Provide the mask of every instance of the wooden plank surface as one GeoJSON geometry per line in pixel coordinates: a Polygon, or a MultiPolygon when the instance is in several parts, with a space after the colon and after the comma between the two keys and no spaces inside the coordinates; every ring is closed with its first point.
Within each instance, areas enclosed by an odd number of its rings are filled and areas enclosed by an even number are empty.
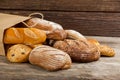
{"type": "Polygon", "coordinates": [[[56,11],[54,10],[59,11],[114,11],[119,12],[120,10],[120,1],[118,0],[57,0],[59,1],[53,0],[1,0],[0,3],[0,9],[19,9],[20,11],[20,9],[24,10],[22,9],[27,10],[49,10],[53,11],[51,10],[56,11]]]}
{"type": "Polygon", "coordinates": [[[34,66],[28,63],[22,63],[20,64],[16,63],[12,63],[8,62],[6,58],[2,56],[0,56],[0,79],[3,80],[119,80],[120,78],[120,53],[119,46],[120,42],[120,38],[118,37],[101,37],[89,36],[98,40],[103,44],[106,44],[110,46],[114,49],[116,53],[115,57],[107,58],[109,57],[102,57],[97,61],[89,63],[73,63],[71,68],[67,70],[62,70],[54,72],[49,72],[37,66],[34,66]]]}
{"type": "MultiPolygon", "coordinates": [[[[110,13],[98,12],[100,13],[94,12],[61,12],[51,11],[53,12],[45,11],[36,11],[38,12],[40,12],[44,14],[45,18],[45,19],[56,22],[60,24],[65,28],[63,29],[74,29],[80,32],[85,35],[100,36],[120,36],[120,14],[118,13],[110,13]]],[[[11,10],[0,10],[0,12],[8,13],[12,14],[23,15],[27,16],[31,13],[35,12],[35,11],[27,11],[11,10]]]]}

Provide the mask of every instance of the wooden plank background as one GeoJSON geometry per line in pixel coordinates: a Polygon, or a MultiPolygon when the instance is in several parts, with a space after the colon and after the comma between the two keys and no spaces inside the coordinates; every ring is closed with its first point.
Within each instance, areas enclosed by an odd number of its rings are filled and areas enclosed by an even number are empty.
{"type": "Polygon", "coordinates": [[[44,14],[45,18],[45,19],[50,20],[56,22],[60,24],[66,29],[74,29],[80,32],[85,35],[100,36],[120,36],[120,0],[1,0],[0,3],[0,12],[5,13],[9,13],[13,14],[24,15],[26,16],[30,14],[31,13],[36,12],[40,12],[44,14]]]}

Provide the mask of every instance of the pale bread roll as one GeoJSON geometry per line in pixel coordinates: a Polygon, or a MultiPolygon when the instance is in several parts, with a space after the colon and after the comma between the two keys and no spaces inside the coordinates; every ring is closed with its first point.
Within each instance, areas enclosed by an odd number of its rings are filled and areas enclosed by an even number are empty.
{"type": "Polygon", "coordinates": [[[67,38],[70,39],[76,39],[74,40],[78,39],[82,40],[86,40],[86,38],[80,33],[75,30],[65,30],[65,31],[67,34],[67,38]]]}
{"type": "Polygon", "coordinates": [[[29,61],[30,63],[41,67],[47,70],[52,71],[63,69],[67,69],[71,67],[71,59],[68,54],[60,50],[53,48],[49,46],[48,46],[43,45],[39,46],[33,49],[30,54],[29,57],[29,61]]]}

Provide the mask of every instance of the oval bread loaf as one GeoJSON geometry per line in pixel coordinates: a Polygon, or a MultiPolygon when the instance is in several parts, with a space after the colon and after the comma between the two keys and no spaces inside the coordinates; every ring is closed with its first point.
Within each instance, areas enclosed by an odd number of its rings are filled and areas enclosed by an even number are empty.
{"type": "Polygon", "coordinates": [[[4,39],[4,43],[7,44],[22,44],[20,43],[24,44],[29,45],[35,44],[39,44],[45,42],[46,38],[46,33],[42,30],[40,30],[36,28],[10,28],[5,31],[4,39]]]}
{"type": "Polygon", "coordinates": [[[18,45],[14,45],[9,48],[7,52],[7,59],[11,62],[20,62],[18,63],[24,62],[28,62],[28,60],[29,54],[32,49],[29,47],[25,45],[21,44],[16,44],[18,45]]]}
{"type": "Polygon", "coordinates": [[[47,31],[52,31],[58,29],[63,30],[62,26],[59,24],[55,23],[51,21],[46,20],[38,18],[31,18],[33,19],[28,19],[30,20],[26,21],[26,23],[28,26],[36,28],[47,31]]]}
{"type": "Polygon", "coordinates": [[[78,62],[89,62],[98,60],[100,57],[100,53],[98,49],[95,45],[89,43],[89,42],[81,40],[74,40],[66,39],[63,41],[56,41],[54,45],[53,46],[53,47],[64,51],[68,53],[73,61],[78,62]]]}
{"type": "Polygon", "coordinates": [[[29,57],[29,62],[32,64],[37,65],[47,70],[52,71],[63,69],[67,69],[71,67],[71,59],[68,54],[60,50],[53,48],[49,46],[48,46],[43,45],[39,46],[33,49],[30,54],[29,57]]]}
{"type": "Polygon", "coordinates": [[[52,31],[47,34],[47,38],[49,39],[56,40],[61,40],[66,39],[67,35],[68,34],[64,31],[66,30],[61,30],[57,29],[53,31],[52,31]]]}

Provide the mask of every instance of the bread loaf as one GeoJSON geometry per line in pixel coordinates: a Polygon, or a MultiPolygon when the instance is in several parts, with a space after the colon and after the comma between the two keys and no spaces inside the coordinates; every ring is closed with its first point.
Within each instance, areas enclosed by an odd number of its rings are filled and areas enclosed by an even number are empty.
{"type": "Polygon", "coordinates": [[[80,33],[74,30],[65,30],[65,31],[67,34],[67,39],[76,39],[74,40],[78,39],[82,40],[86,40],[86,38],[80,33]]]}
{"type": "Polygon", "coordinates": [[[4,36],[4,43],[7,44],[19,44],[20,43],[28,45],[37,44],[45,42],[46,38],[46,33],[44,31],[34,28],[10,28],[6,30],[4,36]]]}
{"type": "Polygon", "coordinates": [[[110,57],[111,57],[115,56],[115,52],[114,49],[113,49],[110,47],[106,45],[98,45],[98,48],[100,52],[101,56],[110,57]]]}
{"type": "Polygon", "coordinates": [[[25,45],[21,44],[16,44],[18,45],[14,45],[9,48],[7,52],[7,59],[11,62],[19,62],[19,63],[23,62],[27,62],[28,60],[29,54],[32,49],[29,47],[25,45]]]}
{"type": "Polygon", "coordinates": [[[39,46],[33,49],[30,54],[29,56],[29,60],[31,64],[37,65],[47,70],[52,71],[63,69],[67,69],[71,67],[71,59],[68,54],[62,51],[48,46],[42,45],[40,46],[39,46]]]}
{"type": "Polygon", "coordinates": [[[37,18],[31,18],[33,19],[28,19],[30,20],[26,21],[26,23],[28,26],[36,28],[47,31],[52,31],[58,29],[63,30],[62,26],[59,24],[49,21],[43,19],[37,18]]]}
{"type": "Polygon", "coordinates": [[[95,44],[97,46],[99,51],[100,51],[100,55],[103,56],[108,57],[112,57],[116,54],[115,53],[114,49],[113,49],[110,47],[106,45],[101,45],[96,39],[90,38],[88,39],[87,39],[90,43],[95,44]]]}
{"type": "Polygon", "coordinates": [[[57,40],[61,40],[66,39],[67,35],[68,34],[64,31],[66,30],[61,30],[57,29],[55,30],[54,30],[48,33],[47,36],[48,39],[57,40]]]}
{"type": "Polygon", "coordinates": [[[89,62],[98,60],[100,57],[100,53],[97,47],[94,45],[86,41],[80,40],[74,40],[66,39],[63,41],[56,41],[54,45],[53,46],[53,47],[64,51],[68,53],[73,61],[78,62],[89,62]]]}

